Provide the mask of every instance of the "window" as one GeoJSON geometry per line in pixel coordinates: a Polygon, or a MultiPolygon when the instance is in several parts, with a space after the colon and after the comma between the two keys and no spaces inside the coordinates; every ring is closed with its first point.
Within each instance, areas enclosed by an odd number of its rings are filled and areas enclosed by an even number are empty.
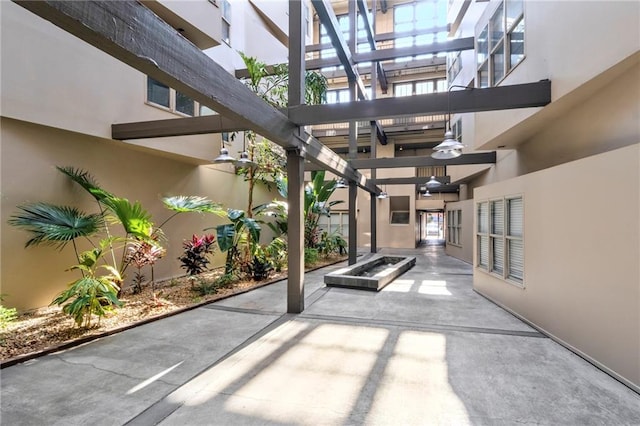
{"type": "Polygon", "coordinates": [[[482,28],[476,39],[476,50],[478,71],[477,75],[476,86],[481,88],[497,85],[508,73],[512,69],[524,59],[524,9],[523,0],[504,0],[492,15],[487,25],[482,28]]]}
{"type": "Polygon", "coordinates": [[[321,230],[326,232],[330,235],[336,234],[340,235],[344,238],[348,238],[348,232],[349,228],[348,223],[348,211],[336,211],[332,210],[330,216],[322,215],[319,218],[318,225],[321,230]]]}
{"type": "Polygon", "coordinates": [[[398,225],[405,225],[410,223],[410,213],[409,208],[410,196],[393,196],[389,197],[390,203],[390,223],[398,225]]]}
{"type": "Polygon", "coordinates": [[[457,52],[452,52],[448,54],[447,61],[447,80],[452,83],[461,70],[462,66],[461,56],[461,52],[459,51],[457,52]]]}
{"type": "MultiPolygon", "coordinates": [[[[447,31],[440,32],[436,34],[430,30],[434,30],[438,27],[445,27],[447,24],[447,3],[442,1],[432,0],[422,0],[411,3],[403,4],[395,6],[394,11],[394,32],[411,32],[419,29],[420,35],[413,35],[395,39],[395,48],[427,45],[436,42],[441,42],[446,40],[448,35],[447,31]]],[[[427,59],[433,57],[433,54],[413,56],[413,59],[427,59]]],[[[403,58],[397,58],[395,62],[409,61],[412,57],[405,57],[403,58]]],[[[436,55],[443,57],[447,54],[443,52],[436,55]]]]}
{"type": "Polygon", "coordinates": [[[481,202],[477,204],[477,259],[476,266],[507,280],[522,284],[524,276],[523,235],[523,201],[521,197],[492,200],[488,202],[481,202]]]}
{"type": "Polygon", "coordinates": [[[154,106],[159,106],[170,111],[179,113],[183,115],[194,116],[199,109],[200,115],[208,115],[207,110],[213,112],[208,108],[204,107],[197,108],[196,102],[188,96],[177,91],[157,81],[150,77],[147,77],[147,97],[146,102],[154,106]]]}
{"type": "Polygon", "coordinates": [[[459,210],[449,210],[447,213],[447,242],[452,245],[461,246],[462,214],[462,210],[458,209],[459,210]]]}
{"type": "Polygon", "coordinates": [[[170,88],[167,86],[155,80],[148,76],[147,81],[147,101],[170,109],[170,88]]]}
{"type": "Polygon", "coordinates": [[[462,120],[461,118],[452,124],[452,125],[451,129],[455,140],[459,141],[457,142],[462,142],[462,120]]]}
{"type": "Polygon", "coordinates": [[[394,83],[394,96],[399,97],[443,92],[447,91],[447,80],[443,78],[441,79],[434,79],[401,83],[394,83]]]}
{"type": "Polygon", "coordinates": [[[230,45],[230,36],[231,14],[231,5],[229,0],[222,0],[222,39],[226,44],[230,45]]]}

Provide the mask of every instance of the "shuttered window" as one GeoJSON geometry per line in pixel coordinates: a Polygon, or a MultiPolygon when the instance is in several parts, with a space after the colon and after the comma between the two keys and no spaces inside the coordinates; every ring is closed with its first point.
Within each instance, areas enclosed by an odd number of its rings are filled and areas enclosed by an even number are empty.
{"type": "Polygon", "coordinates": [[[447,213],[447,242],[453,245],[461,246],[461,230],[462,210],[449,210],[447,213]]]}
{"type": "Polygon", "coordinates": [[[477,203],[477,266],[487,269],[489,264],[489,253],[488,222],[488,202],[477,203]]]}
{"type": "Polygon", "coordinates": [[[477,267],[484,269],[507,280],[522,284],[524,280],[523,201],[521,197],[478,202],[476,206],[477,222],[477,267]]]}
{"type": "Polygon", "coordinates": [[[504,271],[504,262],[505,258],[504,253],[504,204],[502,199],[497,201],[491,201],[490,205],[491,209],[491,233],[490,237],[491,257],[491,271],[496,273],[502,275],[504,271]]]}
{"type": "Polygon", "coordinates": [[[524,275],[523,228],[523,202],[522,198],[513,198],[507,200],[508,217],[507,230],[507,235],[506,239],[508,248],[508,255],[507,278],[522,283],[524,275]]]}

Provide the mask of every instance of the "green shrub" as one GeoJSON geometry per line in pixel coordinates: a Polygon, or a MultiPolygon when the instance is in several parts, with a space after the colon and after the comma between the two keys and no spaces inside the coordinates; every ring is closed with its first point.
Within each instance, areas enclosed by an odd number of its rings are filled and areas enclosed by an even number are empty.
{"type": "Polygon", "coordinates": [[[309,266],[313,265],[318,262],[319,257],[319,253],[317,249],[305,247],[304,258],[304,260],[305,266],[309,266]]]}
{"type": "Polygon", "coordinates": [[[210,281],[203,279],[199,279],[197,284],[191,288],[195,291],[201,296],[203,296],[216,293],[218,289],[217,281],[210,281]]]}
{"type": "MultiPolygon", "coordinates": [[[[16,308],[7,308],[1,305],[0,306],[0,329],[4,329],[7,325],[15,320],[18,316],[16,308]]],[[[4,301],[4,295],[0,295],[0,302],[4,301]]]]}

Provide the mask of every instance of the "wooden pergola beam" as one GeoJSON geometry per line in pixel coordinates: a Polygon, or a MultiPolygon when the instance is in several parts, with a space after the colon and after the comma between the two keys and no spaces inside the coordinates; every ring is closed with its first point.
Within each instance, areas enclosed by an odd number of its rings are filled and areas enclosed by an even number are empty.
{"type": "Polygon", "coordinates": [[[538,82],[478,89],[473,89],[394,98],[384,98],[361,102],[340,104],[301,106],[289,109],[289,119],[300,125],[310,125],[343,122],[354,120],[359,121],[415,115],[430,115],[452,113],[460,113],[535,107],[541,107],[551,103],[551,81],[543,80],[538,82]]]}
{"type": "Polygon", "coordinates": [[[390,168],[434,166],[445,165],[459,165],[482,164],[494,164],[496,161],[496,152],[488,152],[486,153],[476,153],[464,154],[457,158],[445,160],[438,160],[428,156],[403,157],[364,159],[354,159],[349,162],[355,169],[371,169],[390,168]]]}
{"type": "Polygon", "coordinates": [[[118,140],[140,139],[164,137],[207,134],[240,131],[248,130],[246,126],[238,125],[238,123],[220,115],[210,115],[206,116],[178,118],[125,123],[112,124],[112,138],[118,140]]]}
{"type": "MultiPolygon", "coordinates": [[[[19,5],[117,59],[159,81],[181,92],[244,127],[255,131],[286,149],[294,149],[307,152],[324,148],[320,142],[312,138],[303,141],[295,134],[298,127],[282,113],[259,98],[244,85],[141,3],[134,1],[93,2],[83,1],[35,1],[13,0],[19,5]]],[[[336,154],[332,152],[321,157],[328,165],[344,172],[338,175],[356,182],[365,190],[375,193],[379,190],[363,176],[352,168],[336,154]]]]}

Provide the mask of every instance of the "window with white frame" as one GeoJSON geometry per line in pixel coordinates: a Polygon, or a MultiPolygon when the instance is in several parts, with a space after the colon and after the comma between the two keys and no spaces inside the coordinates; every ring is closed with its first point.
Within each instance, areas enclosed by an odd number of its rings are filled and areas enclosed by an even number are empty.
{"type": "Polygon", "coordinates": [[[348,218],[348,211],[336,211],[332,210],[330,216],[322,215],[319,217],[318,226],[322,231],[326,231],[330,235],[334,235],[336,234],[341,236],[344,238],[348,238],[349,223],[348,218]]]}
{"type": "Polygon", "coordinates": [[[498,84],[510,70],[523,60],[525,51],[524,46],[525,32],[524,9],[523,0],[504,0],[491,16],[487,24],[482,27],[476,38],[477,74],[476,86],[480,88],[494,86],[498,84]]]}
{"type": "MultiPolygon", "coordinates": [[[[439,27],[445,27],[447,24],[447,6],[446,2],[434,0],[420,0],[413,2],[394,6],[394,31],[399,33],[420,30],[421,35],[413,35],[405,37],[400,37],[395,40],[395,48],[427,45],[436,42],[441,42],[446,41],[448,34],[447,30],[436,33],[429,30],[434,30],[439,27]]],[[[412,59],[427,59],[433,57],[432,53],[425,55],[417,55],[412,59]]],[[[396,62],[409,61],[412,57],[404,57],[395,59],[396,62]]],[[[444,57],[447,54],[443,52],[436,55],[444,57]]]]}
{"type": "Polygon", "coordinates": [[[147,95],[146,102],[152,105],[162,107],[162,108],[188,116],[195,116],[197,110],[195,101],[186,95],[167,86],[150,77],[147,77],[147,95]]]}
{"type": "Polygon", "coordinates": [[[222,0],[222,39],[226,44],[230,45],[230,36],[231,14],[231,5],[229,0],[222,0]]]}
{"type": "Polygon", "coordinates": [[[394,96],[399,97],[443,92],[447,92],[447,82],[445,78],[435,79],[415,81],[411,82],[395,83],[394,86],[394,96]]]}
{"type": "Polygon", "coordinates": [[[447,213],[447,242],[452,245],[461,246],[462,244],[461,240],[462,222],[462,212],[461,208],[456,210],[449,210],[447,213]]]}
{"type": "Polygon", "coordinates": [[[523,197],[504,198],[477,203],[476,209],[477,213],[477,259],[476,266],[507,280],[522,284],[524,276],[523,235],[523,197]]]}
{"type": "Polygon", "coordinates": [[[450,52],[447,57],[447,78],[449,82],[453,82],[461,70],[462,68],[461,51],[455,52],[450,52]]]}
{"type": "Polygon", "coordinates": [[[462,142],[462,120],[463,119],[459,118],[451,125],[451,129],[455,140],[459,141],[457,142],[462,142]]]}
{"type": "MultiPolygon", "coordinates": [[[[337,89],[329,90],[326,93],[326,103],[328,104],[345,103],[350,101],[350,92],[348,88],[341,89],[337,89]]],[[[371,86],[365,87],[365,92],[369,100],[371,97],[371,86]]]]}

